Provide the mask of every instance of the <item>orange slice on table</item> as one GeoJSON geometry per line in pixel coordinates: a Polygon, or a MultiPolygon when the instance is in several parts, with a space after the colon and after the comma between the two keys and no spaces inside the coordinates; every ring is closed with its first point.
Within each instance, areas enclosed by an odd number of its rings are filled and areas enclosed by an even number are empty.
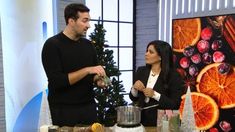
{"type": "MultiPolygon", "coordinates": [[[[206,130],[210,128],[218,121],[219,115],[219,110],[217,105],[215,101],[209,96],[202,93],[195,92],[191,92],[191,96],[192,100],[194,115],[195,119],[196,127],[198,130],[206,130]]],[[[181,97],[183,98],[182,99],[181,104],[179,110],[181,119],[182,119],[183,109],[184,109],[185,95],[181,97]]]]}
{"type": "Polygon", "coordinates": [[[197,83],[196,88],[197,86],[197,91],[208,95],[214,99],[217,103],[220,108],[225,109],[234,108],[235,106],[235,67],[231,66],[231,69],[229,73],[225,75],[224,75],[220,73],[219,74],[218,67],[221,63],[215,63],[208,65],[202,69],[198,75],[196,81],[197,83]]]}
{"type": "Polygon", "coordinates": [[[190,18],[192,19],[188,19],[174,20],[173,23],[173,50],[176,52],[183,52],[184,49],[188,46],[192,46],[196,44],[200,38],[201,30],[201,23],[200,18],[190,18]]]}

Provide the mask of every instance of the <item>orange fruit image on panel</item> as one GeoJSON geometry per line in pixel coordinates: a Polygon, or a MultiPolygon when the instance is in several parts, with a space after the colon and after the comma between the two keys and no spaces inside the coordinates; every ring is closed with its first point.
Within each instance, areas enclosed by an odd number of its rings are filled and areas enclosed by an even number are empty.
{"type": "MultiPolygon", "coordinates": [[[[198,130],[206,130],[210,128],[218,121],[219,115],[219,110],[217,105],[215,101],[209,96],[202,93],[195,92],[191,92],[192,102],[193,106],[194,114],[195,119],[196,127],[198,130]]],[[[183,98],[182,99],[181,104],[179,110],[180,114],[180,118],[182,119],[183,109],[184,109],[185,95],[181,97],[183,98]]]]}
{"type": "MultiPolygon", "coordinates": [[[[227,68],[227,70],[229,70],[227,74],[222,74],[221,71],[224,71],[220,69],[222,64],[226,64],[224,63],[214,63],[209,65],[208,65],[202,69],[198,75],[196,81],[197,83],[196,88],[197,86],[197,91],[205,94],[210,96],[211,97],[216,101],[218,106],[223,109],[235,108],[235,67],[230,65],[230,68],[227,68]]],[[[226,70],[226,67],[225,68],[224,70],[226,70]]]]}
{"type": "Polygon", "coordinates": [[[183,52],[184,48],[186,48],[188,46],[192,46],[196,44],[200,38],[201,30],[201,23],[200,18],[193,18],[191,19],[174,20],[173,23],[173,50],[176,52],[183,52]]]}

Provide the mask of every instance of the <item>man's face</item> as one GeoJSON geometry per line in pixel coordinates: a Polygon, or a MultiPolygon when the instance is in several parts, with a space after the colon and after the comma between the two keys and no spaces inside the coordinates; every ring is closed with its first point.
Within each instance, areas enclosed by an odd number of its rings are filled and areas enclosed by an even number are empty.
{"type": "Polygon", "coordinates": [[[90,29],[90,23],[89,25],[90,20],[90,16],[88,12],[82,12],[84,13],[78,12],[78,16],[80,17],[76,20],[74,20],[72,24],[71,23],[72,29],[74,32],[76,36],[82,36],[86,35],[86,33],[88,29],[89,27],[90,29]]]}

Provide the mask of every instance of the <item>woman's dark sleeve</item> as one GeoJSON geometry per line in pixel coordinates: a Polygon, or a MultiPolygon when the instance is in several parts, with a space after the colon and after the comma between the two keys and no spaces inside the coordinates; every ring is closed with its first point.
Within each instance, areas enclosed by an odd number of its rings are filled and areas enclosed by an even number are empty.
{"type": "MultiPolygon", "coordinates": [[[[134,78],[134,84],[135,82],[135,81],[139,80],[139,75],[140,77],[139,73],[140,75],[140,69],[139,67],[135,73],[134,78]]],[[[130,90],[129,96],[132,101],[135,102],[137,101],[139,97],[137,96],[138,97],[134,97],[131,93],[131,92],[130,90]]]]}
{"type": "Polygon", "coordinates": [[[50,39],[45,42],[45,43],[42,50],[42,63],[48,79],[48,83],[49,88],[53,89],[62,88],[66,87],[70,85],[69,82],[68,76],[65,72],[64,74],[62,68],[62,63],[60,58],[60,54],[59,50],[54,41],[51,41],[50,39]]]}
{"type": "Polygon", "coordinates": [[[184,85],[183,80],[180,75],[179,75],[177,71],[172,71],[174,72],[171,72],[169,79],[170,77],[170,79],[168,83],[168,86],[167,95],[161,94],[161,96],[159,102],[159,108],[166,109],[172,109],[176,110],[180,108],[179,107],[181,102],[181,97],[183,93],[184,89],[184,85]]]}

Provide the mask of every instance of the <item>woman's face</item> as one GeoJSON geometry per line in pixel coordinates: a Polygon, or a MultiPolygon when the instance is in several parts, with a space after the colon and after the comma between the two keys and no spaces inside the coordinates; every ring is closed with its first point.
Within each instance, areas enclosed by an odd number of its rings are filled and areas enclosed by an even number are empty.
{"type": "Polygon", "coordinates": [[[158,54],[158,53],[155,49],[153,45],[150,45],[147,50],[145,54],[145,60],[146,64],[147,64],[151,65],[156,64],[161,62],[161,58],[158,54]]]}

